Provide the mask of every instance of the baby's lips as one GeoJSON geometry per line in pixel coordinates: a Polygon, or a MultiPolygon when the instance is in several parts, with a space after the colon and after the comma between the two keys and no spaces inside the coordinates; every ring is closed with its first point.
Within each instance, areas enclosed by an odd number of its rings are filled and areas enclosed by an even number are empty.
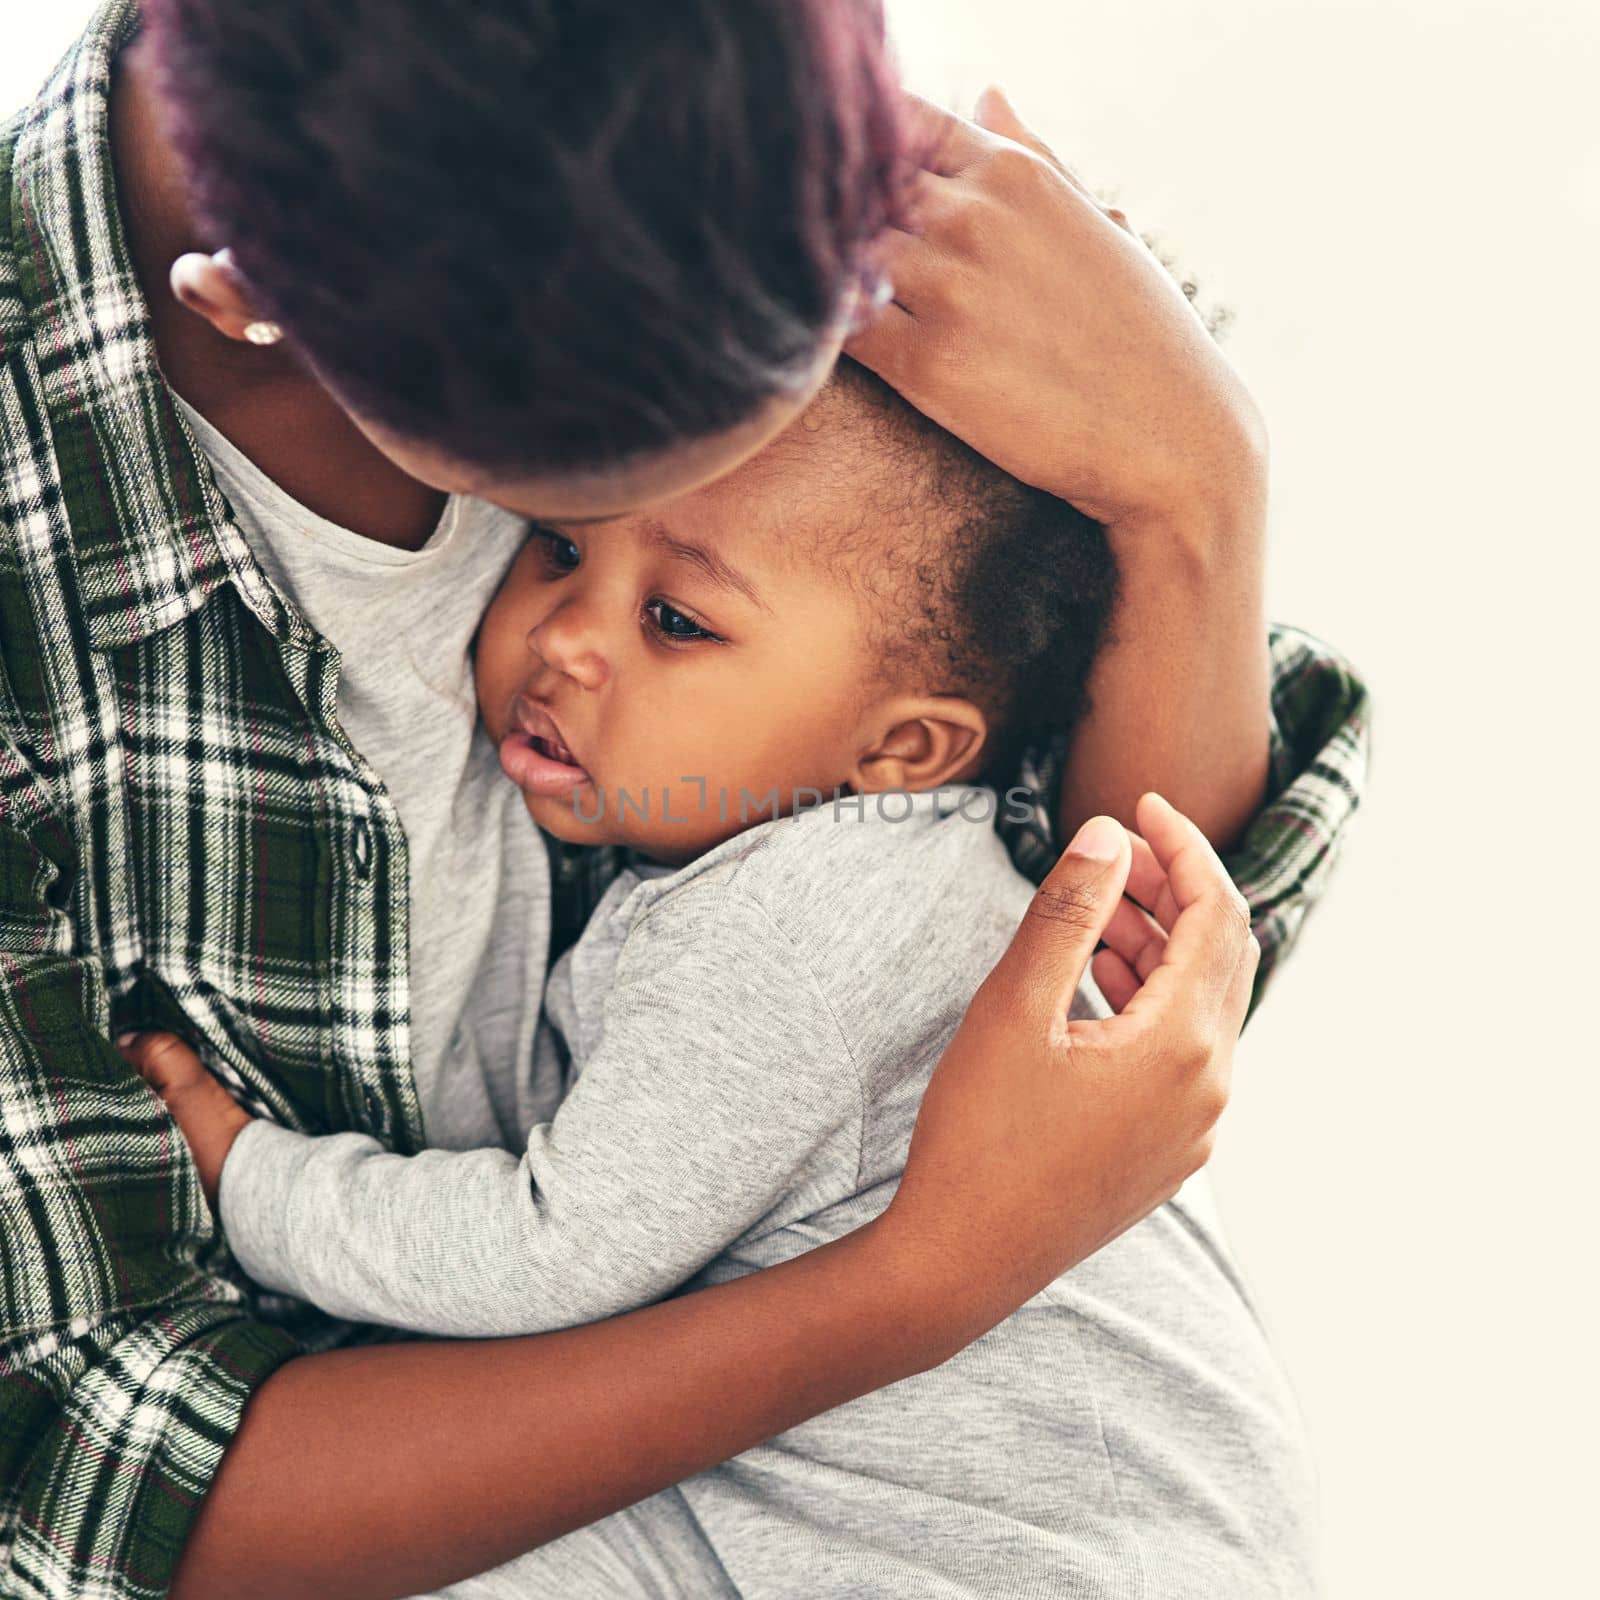
{"type": "Polygon", "coordinates": [[[531,740],[543,742],[551,756],[573,767],[581,766],[563,735],[562,729],[545,706],[524,692],[518,695],[512,703],[511,718],[515,728],[531,740]]]}
{"type": "Polygon", "coordinates": [[[508,734],[501,743],[499,751],[502,771],[529,796],[564,796],[590,781],[587,772],[575,763],[559,762],[539,748],[534,736],[517,729],[508,734]]]}

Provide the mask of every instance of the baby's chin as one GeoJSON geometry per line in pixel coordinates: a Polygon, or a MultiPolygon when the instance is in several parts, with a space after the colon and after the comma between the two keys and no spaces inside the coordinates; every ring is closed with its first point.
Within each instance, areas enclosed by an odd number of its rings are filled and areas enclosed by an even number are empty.
{"type": "Polygon", "coordinates": [[[591,785],[587,784],[567,795],[543,796],[523,793],[528,812],[544,831],[566,842],[591,846],[617,845],[627,843],[611,812],[601,806],[599,795],[591,785]]]}
{"type": "Polygon", "coordinates": [[[743,830],[736,818],[722,819],[714,806],[682,816],[660,805],[660,791],[650,792],[648,814],[640,815],[637,805],[619,805],[618,800],[595,785],[587,784],[569,794],[558,796],[523,795],[529,811],[542,830],[565,842],[587,846],[617,846],[634,850],[653,860],[667,864],[685,864],[743,830]]]}

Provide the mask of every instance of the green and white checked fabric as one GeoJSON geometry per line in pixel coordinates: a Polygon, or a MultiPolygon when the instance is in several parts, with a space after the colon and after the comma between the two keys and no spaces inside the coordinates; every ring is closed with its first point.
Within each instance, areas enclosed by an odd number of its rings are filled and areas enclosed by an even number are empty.
{"type": "MultiPolygon", "coordinates": [[[[0,130],[0,1594],[121,1600],[160,1595],[250,1392],[289,1355],[359,1336],[304,1307],[257,1295],[232,1266],[171,1122],[108,1042],[121,1029],[172,1025],[198,1040],[209,1063],[256,1112],[311,1132],[361,1129],[406,1152],[423,1138],[408,1058],[406,846],[386,792],[334,723],[338,657],[266,583],[175,410],[161,376],[116,211],[107,137],[109,66],[138,24],[134,0],[111,0],[30,108],[0,130]]],[[[1344,663],[1303,635],[1275,629],[1274,799],[1231,864],[1256,910],[1270,972],[1322,888],[1359,794],[1366,740],[1364,691],[1344,663]]],[[[617,864],[614,852],[557,852],[557,931],[577,929],[617,864]]],[[[1043,810],[1011,840],[1020,863],[1037,878],[1054,857],[1043,810]]],[[[1051,794],[1062,753],[1043,752],[1022,782],[1051,794]]]]}
{"type": "Polygon", "coordinates": [[[0,1588],[8,1596],[160,1595],[249,1392],[304,1339],[326,1343],[340,1331],[298,1310],[278,1327],[233,1272],[168,1118],[107,1042],[113,1030],[164,1023],[191,1031],[215,1068],[261,1112],[307,1129],[363,1128],[408,1151],[422,1136],[407,1042],[405,850],[391,804],[333,723],[338,658],[270,591],[180,423],[159,370],[116,212],[106,124],[111,57],[137,24],[131,2],[106,8],[33,106],[0,137],[0,1233],[0,1588]]]}

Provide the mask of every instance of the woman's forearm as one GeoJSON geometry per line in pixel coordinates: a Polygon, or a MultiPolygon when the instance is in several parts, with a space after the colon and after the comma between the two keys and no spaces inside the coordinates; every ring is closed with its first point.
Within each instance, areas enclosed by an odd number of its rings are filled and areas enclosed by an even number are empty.
{"type": "Polygon", "coordinates": [[[350,1600],[408,1596],[483,1571],[727,1458],[801,1421],[941,1361],[1009,1309],[1010,1286],[996,1282],[992,1306],[961,1284],[939,1284],[937,1264],[905,1272],[905,1255],[875,1224],[786,1264],[593,1326],[521,1340],[378,1345],[299,1358],[278,1369],[252,1400],[191,1535],[171,1594],[178,1600],[262,1600],[327,1594],[350,1600]]]}
{"type": "Polygon", "coordinates": [[[1090,676],[1092,707],[1075,734],[1062,786],[1063,838],[1093,814],[1109,813],[1130,826],[1140,794],[1155,788],[1195,822],[1218,849],[1227,850],[1262,803],[1267,776],[1270,676],[1263,594],[1267,492],[1264,446],[1245,449],[1240,462],[1191,506],[1108,530],[1119,567],[1121,594],[1112,623],[1114,638],[1102,652],[1090,676]]]}

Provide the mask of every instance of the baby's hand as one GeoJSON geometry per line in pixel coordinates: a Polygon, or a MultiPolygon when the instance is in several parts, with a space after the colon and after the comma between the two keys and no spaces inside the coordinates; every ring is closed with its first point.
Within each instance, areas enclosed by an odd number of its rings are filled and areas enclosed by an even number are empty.
{"type": "Polygon", "coordinates": [[[234,1140],[251,1119],[182,1039],[169,1033],[125,1034],[117,1040],[117,1048],[160,1097],[177,1124],[195,1159],[207,1200],[216,1213],[222,1168],[234,1140]]]}

